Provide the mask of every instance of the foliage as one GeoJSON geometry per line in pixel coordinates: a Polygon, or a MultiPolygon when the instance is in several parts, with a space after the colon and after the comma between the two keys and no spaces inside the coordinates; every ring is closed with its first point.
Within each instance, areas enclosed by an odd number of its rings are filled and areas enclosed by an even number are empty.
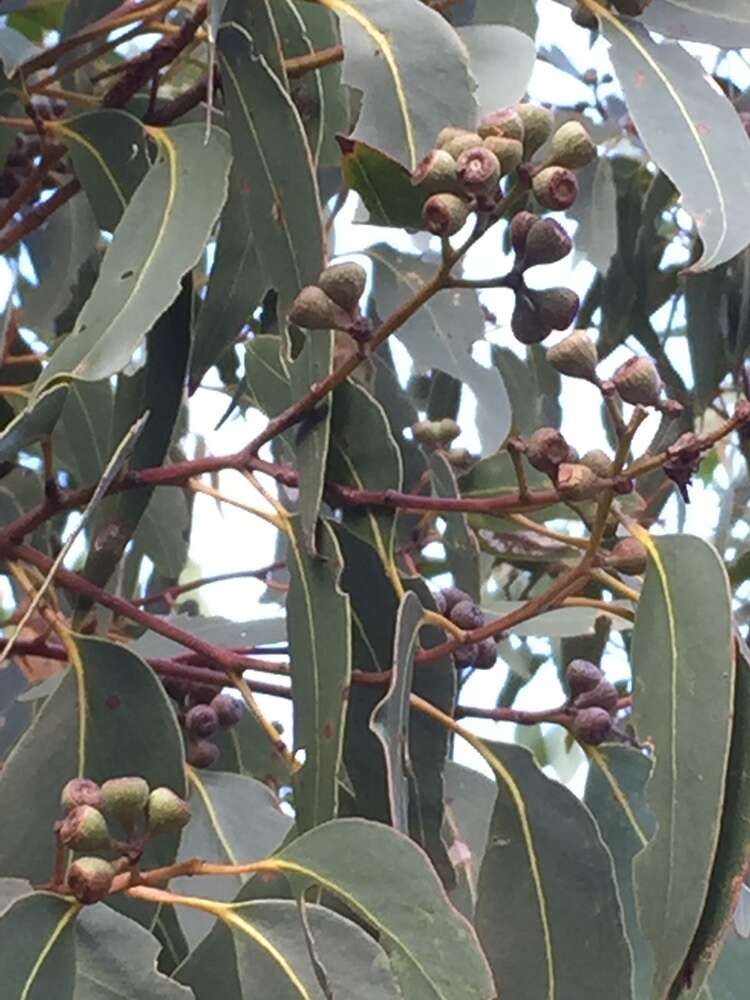
{"type": "Polygon", "coordinates": [[[373,1000],[707,1000],[740,996],[750,973],[745,879],[750,858],[750,651],[746,645],[750,444],[750,90],[741,48],[750,48],[750,13],[739,0],[0,0],[0,248],[7,299],[0,326],[0,567],[4,613],[0,679],[0,975],[7,1000],[353,998],[373,1000]],[[195,563],[203,516],[198,493],[245,520],[211,541],[231,570],[210,577],[195,563]],[[243,430],[239,451],[210,447],[209,390],[221,397],[221,427],[243,430]],[[246,614],[217,614],[209,596],[229,581],[246,614]],[[360,255],[333,253],[353,207],[360,255]],[[256,554],[273,536],[276,558],[264,567],[256,554]],[[563,25],[566,48],[545,43],[563,25]]]}

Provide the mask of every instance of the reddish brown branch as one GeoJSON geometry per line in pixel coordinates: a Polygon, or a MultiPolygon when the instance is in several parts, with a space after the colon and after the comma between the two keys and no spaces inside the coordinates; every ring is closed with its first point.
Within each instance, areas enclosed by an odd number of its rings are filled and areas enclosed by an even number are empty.
{"type": "Polygon", "coordinates": [[[0,254],[4,253],[24,237],[38,228],[59,208],[80,191],[80,185],[78,180],[74,179],[58,189],[50,198],[36,205],[27,212],[23,216],[15,225],[8,226],[0,235],[0,254]]]}

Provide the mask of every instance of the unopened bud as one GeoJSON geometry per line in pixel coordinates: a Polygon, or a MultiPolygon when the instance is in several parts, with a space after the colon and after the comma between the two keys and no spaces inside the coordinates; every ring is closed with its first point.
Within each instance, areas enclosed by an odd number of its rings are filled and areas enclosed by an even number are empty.
{"type": "Polygon", "coordinates": [[[532,187],[534,195],[541,205],[551,210],[563,210],[569,208],[576,200],[578,193],[578,185],[575,174],[566,168],[557,166],[549,166],[540,171],[532,178],[532,187]]]}
{"type": "Polygon", "coordinates": [[[547,141],[552,133],[554,117],[550,110],[539,105],[528,103],[519,103],[514,109],[521,119],[524,127],[524,156],[528,159],[547,141]]]}
{"type": "Polygon", "coordinates": [[[452,236],[459,232],[467,221],[471,208],[467,201],[455,195],[447,193],[433,195],[427,199],[423,208],[423,220],[426,229],[433,234],[444,237],[452,236]]]}
{"type": "Polygon", "coordinates": [[[627,360],[613,375],[612,380],[619,395],[625,402],[632,405],[653,406],[658,404],[662,386],[662,382],[655,365],[651,359],[646,357],[634,357],[627,360]]]}
{"type": "Polygon", "coordinates": [[[610,477],[612,469],[612,460],[602,449],[592,449],[584,454],[580,460],[581,464],[585,465],[601,478],[606,479],[610,477]]]}
{"type": "Polygon", "coordinates": [[[461,629],[468,630],[472,630],[481,627],[484,623],[484,615],[480,608],[471,600],[462,600],[453,606],[449,613],[450,620],[461,629]]]}
{"type": "Polygon", "coordinates": [[[515,170],[523,162],[523,147],[520,141],[504,137],[496,136],[488,136],[483,143],[484,147],[496,156],[500,164],[500,176],[505,176],[515,170]]]}
{"type": "Polygon", "coordinates": [[[478,669],[489,669],[493,667],[497,661],[498,651],[497,643],[495,639],[491,637],[479,642],[477,654],[473,665],[478,669]]]}
{"type": "Polygon", "coordinates": [[[206,739],[192,740],[188,743],[186,753],[186,762],[193,767],[200,769],[207,768],[213,765],[218,759],[220,754],[219,747],[214,743],[206,739]]]}
{"type": "Polygon", "coordinates": [[[469,450],[465,448],[454,448],[447,451],[445,456],[449,462],[454,468],[461,469],[466,469],[473,463],[474,458],[469,450]]]}
{"type": "Polygon", "coordinates": [[[227,694],[219,694],[212,701],[210,706],[216,714],[220,727],[225,728],[230,728],[239,723],[243,715],[243,706],[239,699],[227,694]]]}
{"type": "Polygon", "coordinates": [[[107,780],[102,786],[102,793],[104,797],[104,807],[106,815],[119,821],[128,830],[132,830],[141,821],[148,798],[149,790],[148,784],[143,778],[136,776],[128,776],[107,780]]]}
{"type": "Polygon", "coordinates": [[[563,287],[541,290],[529,290],[528,294],[533,302],[540,320],[545,327],[551,330],[563,330],[568,328],[573,322],[578,312],[580,301],[578,295],[571,289],[563,287]]]}
{"type": "Polygon", "coordinates": [[[360,265],[354,262],[342,262],[325,267],[318,280],[318,285],[329,298],[349,314],[354,313],[365,288],[367,277],[365,269],[360,265]]]}
{"type": "Polygon", "coordinates": [[[511,139],[523,143],[524,139],[524,124],[519,113],[511,108],[506,108],[491,113],[483,117],[477,130],[482,139],[493,136],[511,139]]]}
{"type": "Polygon", "coordinates": [[[596,346],[585,330],[575,330],[546,351],[546,359],[557,371],[570,377],[592,381],[596,381],[596,367],[598,363],[598,355],[596,346]]]}
{"type": "Polygon", "coordinates": [[[191,708],[186,714],[184,723],[186,732],[191,738],[200,739],[213,735],[219,729],[219,722],[217,714],[212,705],[199,704],[191,708]]]}
{"type": "Polygon", "coordinates": [[[60,842],[77,851],[93,851],[102,849],[108,846],[110,842],[110,836],[106,821],[101,812],[92,806],[81,805],[73,808],[59,825],[58,834],[60,842]]]}
{"type": "Polygon", "coordinates": [[[456,175],[465,192],[470,195],[484,194],[493,191],[497,186],[500,176],[500,163],[495,155],[482,145],[470,149],[461,154],[456,162],[456,175]]]}
{"type": "Polygon", "coordinates": [[[460,157],[462,153],[468,150],[482,145],[482,137],[475,132],[467,131],[463,131],[456,135],[443,145],[441,147],[456,160],[460,157]]]}
{"type": "Polygon", "coordinates": [[[147,831],[151,837],[165,832],[172,832],[180,829],[188,823],[191,817],[191,812],[189,804],[167,787],[160,787],[152,790],[149,796],[147,808],[147,831]]]}
{"type": "Polygon", "coordinates": [[[528,290],[524,289],[516,294],[514,309],[511,318],[511,330],[518,341],[526,345],[538,343],[545,339],[551,331],[551,327],[543,322],[533,296],[528,290]]]}
{"type": "Polygon", "coordinates": [[[465,128],[453,126],[448,126],[441,129],[437,137],[436,144],[436,149],[444,149],[452,141],[457,138],[463,136],[476,134],[465,128]]]}
{"type": "Polygon", "coordinates": [[[321,330],[332,329],[345,329],[350,325],[352,318],[351,314],[337,305],[318,285],[310,285],[304,287],[295,298],[289,312],[289,320],[296,325],[305,329],[321,330]]]}
{"type": "Polygon", "coordinates": [[[593,707],[579,710],[573,719],[572,730],[576,738],[587,744],[596,745],[603,743],[611,733],[612,725],[612,719],[609,713],[601,708],[593,707]]]}
{"type": "Polygon", "coordinates": [[[429,194],[447,192],[456,193],[460,190],[456,176],[456,161],[450,154],[443,149],[436,149],[429,152],[418,165],[412,174],[411,181],[412,185],[417,186],[429,194]]]}
{"type": "Polygon", "coordinates": [[[78,806],[87,805],[99,810],[103,808],[104,802],[100,786],[94,781],[84,778],[75,778],[68,782],[64,787],[61,794],[61,803],[66,813],[78,806]]]}
{"type": "Polygon", "coordinates": [[[445,601],[446,611],[450,611],[455,605],[463,601],[471,601],[470,595],[458,587],[452,586],[443,589],[442,594],[445,601]]]}
{"type": "Polygon", "coordinates": [[[440,445],[450,442],[460,435],[461,429],[455,421],[449,418],[445,418],[437,421],[421,421],[412,426],[412,432],[416,440],[423,444],[430,445],[440,445]]]}
{"type": "Polygon", "coordinates": [[[578,658],[571,661],[566,670],[566,679],[571,693],[571,697],[575,698],[582,694],[595,688],[603,678],[602,671],[593,663],[587,660],[578,658]]]}
{"type": "Polygon", "coordinates": [[[560,431],[551,427],[544,427],[535,431],[527,441],[525,454],[531,465],[538,470],[554,478],[560,465],[567,461],[569,453],[569,445],[560,431]]]}
{"type": "Polygon", "coordinates": [[[626,537],[619,540],[613,547],[608,564],[627,575],[639,575],[645,572],[647,565],[647,553],[645,547],[638,539],[631,537],[626,537]]]}
{"type": "Polygon", "coordinates": [[[596,146],[585,127],[578,121],[569,121],[562,125],[554,134],[552,138],[550,160],[556,165],[574,170],[584,167],[595,160],[597,156],[596,146]]]}
{"type": "Polygon", "coordinates": [[[585,709],[594,707],[601,708],[613,715],[617,708],[619,697],[616,687],[603,676],[600,681],[592,688],[575,697],[573,703],[576,708],[585,709]]]}
{"type": "Polygon", "coordinates": [[[479,647],[477,643],[471,643],[460,647],[454,651],[454,660],[456,669],[464,669],[474,665],[479,652],[479,647]]]}
{"type": "Polygon", "coordinates": [[[510,225],[510,235],[512,247],[517,255],[521,256],[524,254],[529,233],[531,229],[539,220],[539,216],[527,211],[520,211],[513,218],[510,225]]]}
{"type": "Polygon", "coordinates": [[[527,234],[522,264],[524,270],[537,265],[554,263],[566,257],[572,249],[572,240],[564,228],[555,220],[547,218],[539,220],[530,227],[527,234]]]}
{"type": "Polygon", "coordinates": [[[585,499],[592,495],[599,486],[600,479],[592,470],[580,463],[570,463],[566,462],[559,465],[556,482],[558,490],[564,499],[575,500],[585,499]]]}
{"type": "Polygon", "coordinates": [[[96,857],[80,857],[70,865],[67,876],[67,883],[71,893],[80,903],[88,905],[96,903],[106,898],[110,890],[115,874],[115,868],[109,861],[96,857]]]}

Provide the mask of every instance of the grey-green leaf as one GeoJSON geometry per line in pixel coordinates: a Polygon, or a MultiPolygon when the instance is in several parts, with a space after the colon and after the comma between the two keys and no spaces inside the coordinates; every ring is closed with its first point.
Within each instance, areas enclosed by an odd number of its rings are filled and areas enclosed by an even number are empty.
{"type": "Polygon", "coordinates": [[[0,974],[3,996],[9,1000],[72,1000],[75,975],[74,921],[79,906],[71,899],[45,892],[30,892],[14,900],[0,915],[0,974]]]}

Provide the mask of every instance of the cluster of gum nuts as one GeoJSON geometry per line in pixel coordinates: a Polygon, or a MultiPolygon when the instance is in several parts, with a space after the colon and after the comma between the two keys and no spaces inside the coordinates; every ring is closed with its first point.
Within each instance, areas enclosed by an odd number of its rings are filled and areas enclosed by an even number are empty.
{"type": "Polygon", "coordinates": [[[617,689],[604,675],[602,671],[593,663],[584,659],[573,659],[565,670],[570,696],[566,707],[572,718],[570,725],[573,735],[582,742],[592,745],[597,745],[605,741],[612,733],[614,717],[617,711],[619,696],[617,689]]]}
{"type": "MultiPolygon", "coordinates": [[[[451,586],[433,594],[437,611],[463,630],[469,631],[482,627],[485,623],[485,614],[466,592],[456,587],[451,586]]],[[[479,669],[488,669],[495,665],[498,653],[496,639],[489,637],[478,642],[468,643],[459,647],[454,653],[454,662],[457,669],[472,667],[479,669]]]]}
{"type": "Polygon", "coordinates": [[[189,685],[179,680],[164,679],[165,690],[176,703],[177,717],[186,738],[186,760],[189,765],[198,768],[208,768],[219,758],[219,747],[211,739],[219,730],[233,727],[241,720],[244,711],[242,703],[231,695],[216,692],[215,688],[208,685],[193,684],[189,685]]]}
{"type": "Polygon", "coordinates": [[[190,806],[171,789],[163,786],[151,789],[145,780],[137,775],[110,779],[100,784],[86,778],[74,778],[64,786],[61,796],[64,818],[55,824],[55,832],[59,845],[84,854],[73,862],[66,875],[67,887],[75,898],[86,904],[98,902],[108,894],[115,876],[138,862],[147,843],[156,836],[179,831],[190,819],[190,806]],[[113,826],[121,834],[120,838],[112,835],[113,826]]]}

